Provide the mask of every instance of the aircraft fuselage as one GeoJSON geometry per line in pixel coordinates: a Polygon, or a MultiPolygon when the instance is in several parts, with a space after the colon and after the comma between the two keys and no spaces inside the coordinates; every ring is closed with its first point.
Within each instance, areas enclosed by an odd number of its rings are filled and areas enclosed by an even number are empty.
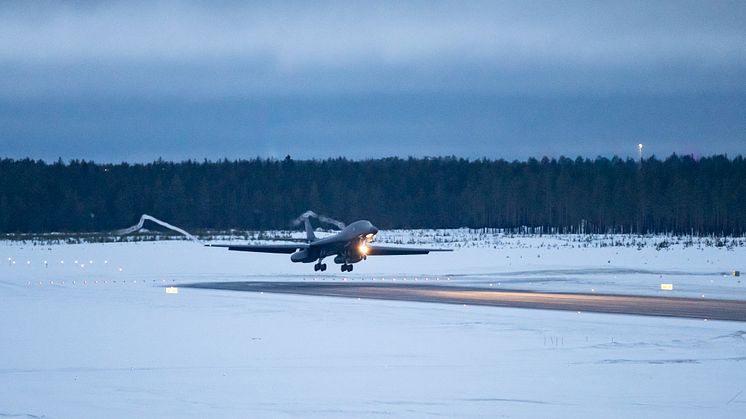
{"type": "Polygon", "coordinates": [[[352,223],[336,234],[325,238],[310,241],[307,248],[299,250],[291,255],[291,262],[312,263],[330,256],[335,256],[334,262],[338,264],[346,264],[359,262],[367,256],[364,249],[367,243],[371,241],[378,232],[378,229],[370,222],[366,220],[361,220],[352,223]]]}

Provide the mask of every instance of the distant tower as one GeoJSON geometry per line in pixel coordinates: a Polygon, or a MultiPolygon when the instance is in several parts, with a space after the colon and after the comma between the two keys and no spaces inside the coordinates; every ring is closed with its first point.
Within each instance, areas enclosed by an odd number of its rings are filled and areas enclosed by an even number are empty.
{"type": "Polygon", "coordinates": [[[644,145],[641,143],[638,144],[638,149],[639,159],[640,165],[642,165],[643,157],[643,149],[644,145]]]}

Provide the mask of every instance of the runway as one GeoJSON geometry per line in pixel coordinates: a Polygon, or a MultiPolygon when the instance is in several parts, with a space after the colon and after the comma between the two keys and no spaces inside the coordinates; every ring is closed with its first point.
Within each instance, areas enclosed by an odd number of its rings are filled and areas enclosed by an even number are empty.
{"type": "Polygon", "coordinates": [[[192,288],[321,296],[391,300],[473,305],[602,313],[691,318],[714,320],[746,321],[746,301],[647,296],[572,293],[558,293],[489,289],[472,287],[426,285],[422,284],[344,282],[250,281],[248,282],[214,282],[185,284],[180,287],[192,288]]]}

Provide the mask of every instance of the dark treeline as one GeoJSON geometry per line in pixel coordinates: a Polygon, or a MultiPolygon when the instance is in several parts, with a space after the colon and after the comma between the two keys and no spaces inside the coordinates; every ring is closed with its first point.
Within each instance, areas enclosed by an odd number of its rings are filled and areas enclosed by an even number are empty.
{"type": "Polygon", "coordinates": [[[468,227],[541,227],[543,231],[628,232],[660,232],[741,235],[746,231],[746,164],[742,157],[716,156],[698,159],[673,155],[663,161],[652,157],[641,162],[629,159],[546,159],[517,162],[447,158],[407,159],[394,158],[359,161],[333,159],[320,161],[258,160],[176,163],[160,161],[148,164],[99,164],[83,161],[49,163],[31,160],[0,160],[0,232],[104,231],[134,224],[144,212],[187,228],[287,229],[291,220],[308,209],[347,221],[365,218],[384,228],[468,227]]]}

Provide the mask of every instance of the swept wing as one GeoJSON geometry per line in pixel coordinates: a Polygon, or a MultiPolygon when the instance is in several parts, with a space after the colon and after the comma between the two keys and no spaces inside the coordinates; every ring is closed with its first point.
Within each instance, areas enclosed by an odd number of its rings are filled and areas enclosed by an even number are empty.
{"type": "Polygon", "coordinates": [[[228,250],[235,251],[258,252],[263,253],[292,254],[299,250],[306,249],[309,245],[305,243],[297,243],[295,244],[280,244],[258,245],[231,245],[209,244],[205,246],[212,247],[221,247],[228,248],[228,250]]]}
{"type": "Polygon", "coordinates": [[[410,248],[406,247],[390,246],[368,245],[368,250],[366,254],[369,256],[380,255],[406,255],[427,254],[430,252],[437,252],[452,251],[452,249],[432,248],[410,248]]]}

